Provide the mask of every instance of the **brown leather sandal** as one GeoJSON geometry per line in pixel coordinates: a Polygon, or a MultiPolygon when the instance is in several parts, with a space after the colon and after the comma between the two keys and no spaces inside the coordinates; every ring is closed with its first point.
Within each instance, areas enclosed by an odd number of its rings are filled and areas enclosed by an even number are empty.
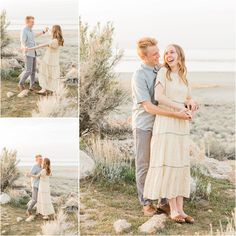
{"type": "Polygon", "coordinates": [[[188,216],[184,218],[186,223],[193,224],[194,222],[194,218],[188,215],[188,216]]]}
{"type": "Polygon", "coordinates": [[[179,223],[185,223],[185,218],[183,216],[179,215],[178,215],[173,218],[171,218],[174,222],[179,223]]]}

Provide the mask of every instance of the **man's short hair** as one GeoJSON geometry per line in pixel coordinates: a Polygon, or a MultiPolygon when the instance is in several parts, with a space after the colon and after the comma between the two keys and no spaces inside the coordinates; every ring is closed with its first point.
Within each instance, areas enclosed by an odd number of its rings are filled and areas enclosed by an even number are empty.
{"type": "Polygon", "coordinates": [[[31,19],[35,20],[33,19],[35,19],[34,16],[26,16],[25,18],[25,22],[27,22],[31,19]]]}
{"type": "Polygon", "coordinates": [[[143,57],[141,56],[146,55],[147,49],[148,47],[152,46],[156,46],[158,42],[157,41],[155,38],[148,37],[144,37],[144,38],[139,39],[137,43],[137,52],[140,57],[143,57]]]}
{"type": "Polygon", "coordinates": [[[39,154],[34,157],[36,158],[42,158],[42,156],[43,155],[39,154]]]}

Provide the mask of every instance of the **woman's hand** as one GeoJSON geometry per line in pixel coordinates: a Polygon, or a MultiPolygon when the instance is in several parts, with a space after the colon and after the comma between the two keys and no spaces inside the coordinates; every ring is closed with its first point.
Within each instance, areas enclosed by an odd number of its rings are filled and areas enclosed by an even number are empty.
{"type": "Polygon", "coordinates": [[[187,108],[188,109],[193,112],[199,109],[199,106],[197,102],[196,102],[192,99],[188,99],[185,104],[186,104],[187,108]]]}

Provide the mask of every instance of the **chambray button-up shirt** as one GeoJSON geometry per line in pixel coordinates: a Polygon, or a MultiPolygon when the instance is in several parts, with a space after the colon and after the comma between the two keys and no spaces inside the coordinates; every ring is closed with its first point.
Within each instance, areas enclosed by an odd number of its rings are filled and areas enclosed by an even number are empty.
{"type": "MultiPolygon", "coordinates": [[[[40,173],[42,169],[41,166],[40,166],[37,164],[33,166],[30,172],[30,174],[35,175],[39,174],[40,173]]],[[[31,186],[37,188],[39,188],[39,184],[40,178],[33,178],[32,176],[31,181],[31,186]]]]}
{"type": "MultiPolygon", "coordinates": [[[[35,42],[33,30],[28,27],[24,27],[21,32],[21,36],[20,38],[21,44],[22,44],[27,47],[30,48],[35,46],[36,45],[35,42]]],[[[27,52],[26,51],[26,56],[32,57],[36,57],[37,55],[35,50],[31,50],[27,52]]]]}
{"type": "Polygon", "coordinates": [[[132,97],[133,101],[132,116],[132,127],[133,129],[138,128],[144,130],[153,130],[154,121],[155,119],[155,115],[153,115],[145,111],[146,110],[142,107],[141,103],[145,101],[149,101],[156,105],[157,105],[157,103],[154,98],[154,90],[156,78],[157,71],[160,69],[158,68],[151,67],[145,64],[141,64],[140,68],[133,74],[131,86],[132,86],[132,97]]]}

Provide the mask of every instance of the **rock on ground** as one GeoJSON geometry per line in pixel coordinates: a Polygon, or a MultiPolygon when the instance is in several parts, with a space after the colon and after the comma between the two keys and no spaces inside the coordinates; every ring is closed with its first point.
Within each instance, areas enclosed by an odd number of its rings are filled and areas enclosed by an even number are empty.
{"type": "Polygon", "coordinates": [[[22,91],[17,95],[17,97],[22,98],[28,96],[29,90],[26,89],[22,91]]]}
{"type": "Polygon", "coordinates": [[[12,92],[7,92],[7,97],[9,98],[15,95],[14,94],[13,92],[12,92]]]}
{"type": "Polygon", "coordinates": [[[74,197],[70,197],[66,202],[64,206],[63,205],[63,209],[66,209],[67,212],[74,212],[78,210],[78,199],[74,197]]]}
{"type": "Polygon", "coordinates": [[[159,215],[155,215],[139,227],[139,231],[142,233],[147,234],[155,234],[159,229],[163,229],[165,225],[164,224],[167,218],[165,214],[161,214],[159,215]]]}
{"type": "Polygon", "coordinates": [[[29,222],[30,222],[34,220],[36,218],[34,217],[36,216],[32,215],[30,216],[24,221],[29,222]]]}
{"type": "Polygon", "coordinates": [[[95,168],[95,164],[94,160],[85,153],[86,152],[80,151],[80,179],[82,179],[92,174],[95,168]]]}
{"type": "Polygon", "coordinates": [[[132,225],[125,220],[126,219],[120,219],[116,221],[115,221],[113,225],[114,228],[116,233],[119,234],[117,233],[121,233],[128,232],[130,230],[131,226],[132,225]]]}
{"type": "Polygon", "coordinates": [[[18,61],[14,58],[10,58],[12,59],[2,59],[1,62],[1,69],[10,69],[14,68],[17,69],[21,69],[22,67],[18,61]]]}
{"type": "Polygon", "coordinates": [[[3,192],[0,196],[0,204],[6,204],[10,202],[11,200],[10,196],[8,194],[4,193],[3,192]]]}
{"type": "Polygon", "coordinates": [[[16,220],[18,222],[22,221],[24,219],[21,217],[17,217],[16,220]]]}

